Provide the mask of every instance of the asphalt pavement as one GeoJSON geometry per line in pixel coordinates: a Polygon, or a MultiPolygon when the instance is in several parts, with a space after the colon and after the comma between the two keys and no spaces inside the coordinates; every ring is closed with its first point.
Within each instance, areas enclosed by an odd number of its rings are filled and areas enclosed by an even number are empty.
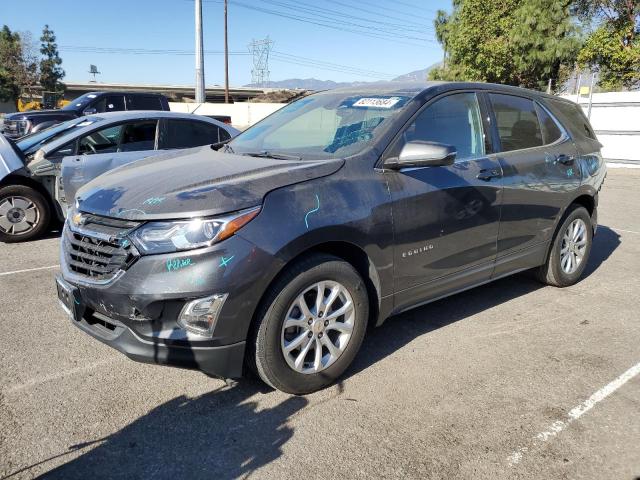
{"type": "Polygon", "coordinates": [[[524,273],[422,307],[388,320],[383,326],[369,333],[355,363],[337,385],[312,395],[296,397],[270,390],[251,378],[230,386],[197,372],[135,363],[76,329],[57,304],[54,275],[57,270],[59,239],[55,233],[44,239],[23,244],[0,246],[0,478],[124,479],[333,478],[505,478],[640,479],[640,170],[611,169],[601,195],[600,226],[584,279],[566,290],[542,286],[524,273]]]}

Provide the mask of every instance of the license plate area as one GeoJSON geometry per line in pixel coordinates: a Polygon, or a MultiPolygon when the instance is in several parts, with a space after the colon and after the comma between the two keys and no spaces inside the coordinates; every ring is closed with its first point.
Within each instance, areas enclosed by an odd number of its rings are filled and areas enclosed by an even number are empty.
{"type": "Polygon", "coordinates": [[[59,301],[62,307],[71,318],[78,321],[82,318],[82,304],[79,292],[77,288],[70,285],[57,276],[56,280],[56,284],[59,301]]]}

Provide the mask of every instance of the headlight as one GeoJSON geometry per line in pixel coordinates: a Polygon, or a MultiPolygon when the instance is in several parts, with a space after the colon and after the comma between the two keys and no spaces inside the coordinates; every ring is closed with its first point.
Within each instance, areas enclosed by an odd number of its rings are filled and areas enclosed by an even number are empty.
{"type": "Polygon", "coordinates": [[[187,250],[208,246],[232,236],[235,232],[254,218],[260,212],[260,207],[256,207],[220,217],[205,219],[196,219],[183,221],[149,222],[132,232],[131,239],[143,254],[156,254],[187,250]]]}

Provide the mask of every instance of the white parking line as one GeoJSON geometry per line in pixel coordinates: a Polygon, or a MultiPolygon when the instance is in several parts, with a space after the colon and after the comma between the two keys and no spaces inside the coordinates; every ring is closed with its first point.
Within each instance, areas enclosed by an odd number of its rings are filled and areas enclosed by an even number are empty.
{"type": "Polygon", "coordinates": [[[31,379],[24,383],[2,390],[2,393],[6,395],[22,391],[22,390],[34,387],[47,382],[60,379],[77,374],[86,372],[121,360],[119,357],[113,357],[82,366],[74,368],[61,372],[31,379]]]}
{"type": "Polygon", "coordinates": [[[518,464],[522,459],[526,452],[538,446],[559,434],[573,422],[589,411],[598,403],[603,400],[622,386],[640,373],[640,363],[638,363],[611,382],[597,391],[582,403],[568,412],[567,417],[563,420],[558,420],[551,424],[547,430],[539,433],[533,438],[530,446],[526,446],[520,447],[511,454],[508,459],[511,466],[518,464]]]}
{"type": "Polygon", "coordinates": [[[6,272],[0,272],[0,276],[5,276],[15,274],[28,272],[42,270],[57,268],[60,266],[57,264],[55,265],[32,268],[6,272]]]}

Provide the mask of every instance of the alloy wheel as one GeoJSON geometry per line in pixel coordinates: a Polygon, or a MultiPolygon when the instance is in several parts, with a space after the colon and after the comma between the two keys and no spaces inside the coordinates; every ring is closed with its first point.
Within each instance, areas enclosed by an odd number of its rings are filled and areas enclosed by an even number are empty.
{"type": "Polygon", "coordinates": [[[568,274],[572,274],[576,271],[583,261],[587,246],[587,227],[585,223],[582,219],[578,218],[569,224],[563,236],[560,254],[560,265],[564,273],[568,274]]]}
{"type": "Polygon", "coordinates": [[[281,340],[282,352],[288,365],[297,372],[305,374],[317,373],[329,367],[341,356],[351,338],[355,319],[355,312],[353,300],[347,289],[338,282],[326,280],[313,284],[296,297],[289,307],[282,327],[281,340]]]}

